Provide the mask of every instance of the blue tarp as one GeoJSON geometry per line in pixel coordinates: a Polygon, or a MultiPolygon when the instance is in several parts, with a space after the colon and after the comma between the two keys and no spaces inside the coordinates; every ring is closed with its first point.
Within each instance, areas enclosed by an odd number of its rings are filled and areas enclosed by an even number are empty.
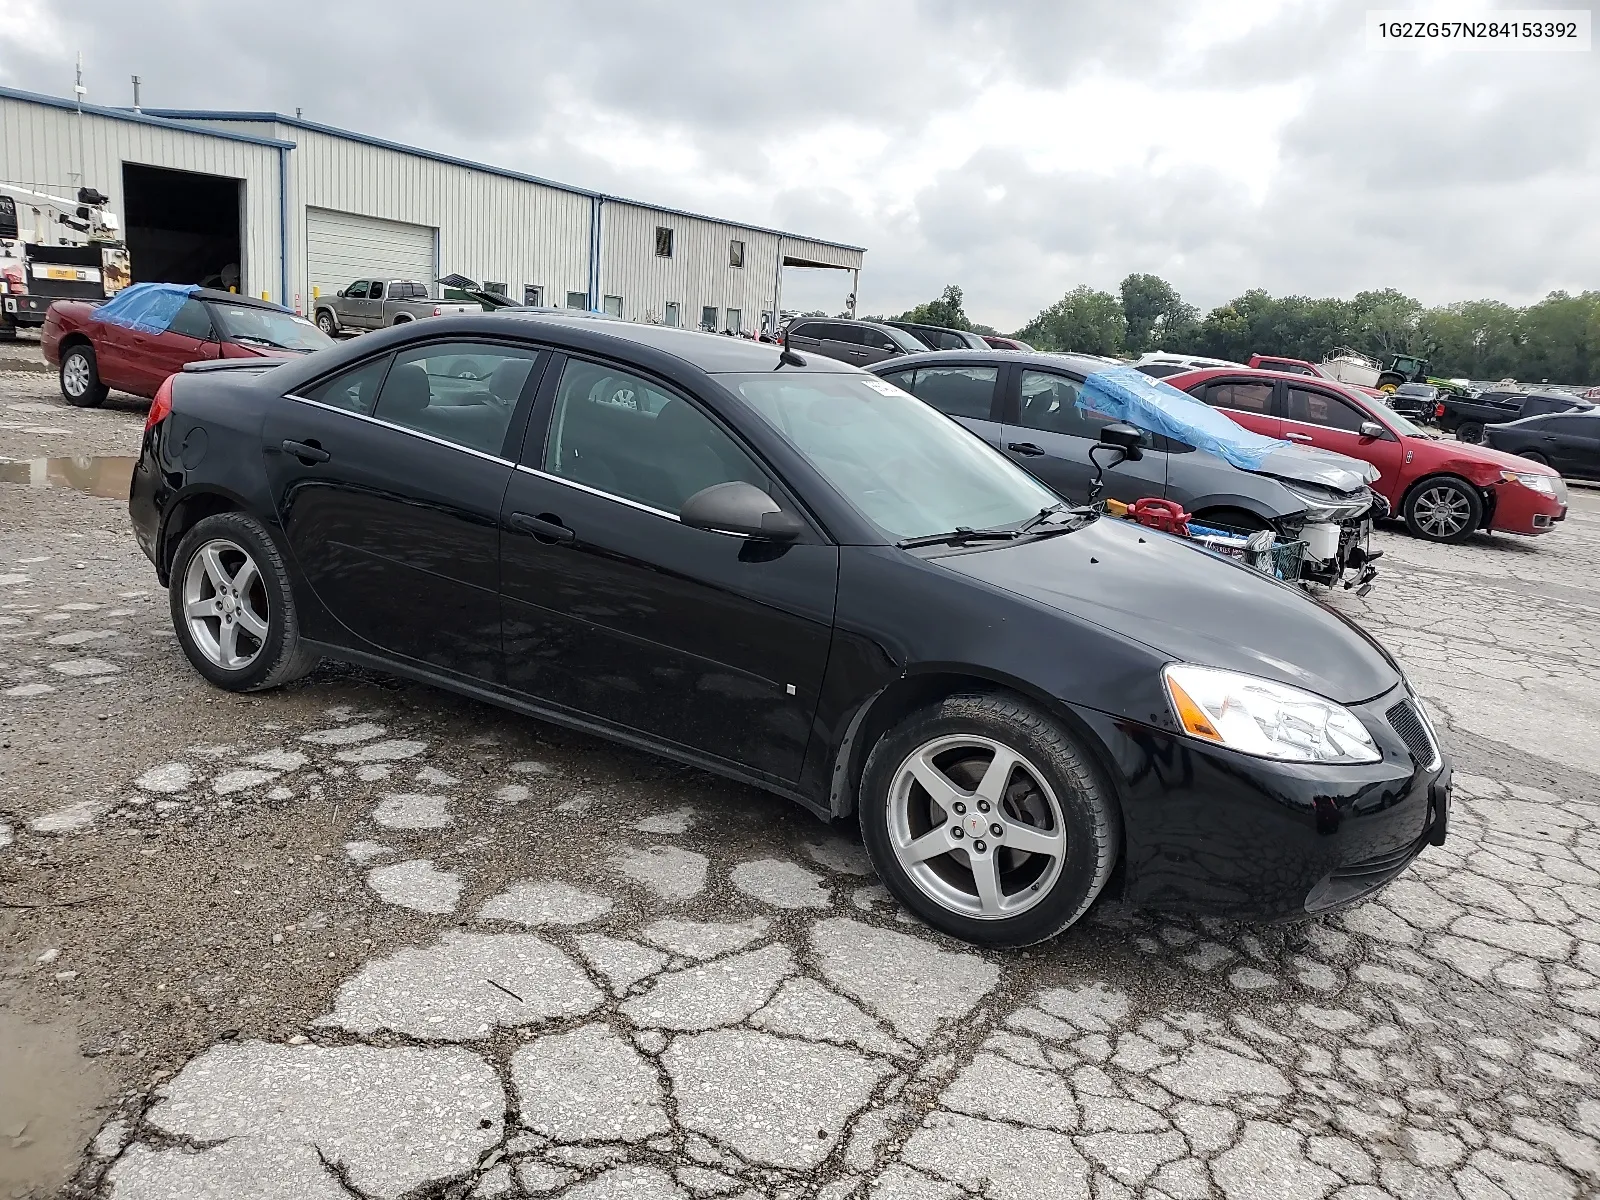
{"type": "Polygon", "coordinates": [[[146,333],[157,334],[166,332],[182,306],[193,293],[199,290],[197,286],[160,283],[138,283],[126,287],[93,311],[91,319],[115,324],[146,333]]]}
{"type": "Polygon", "coordinates": [[[1076,402],[1079,408],[1109,416],[1150,432],[1164,434],[1178,441],[1214,453],[1241,469],[1256,470],[1268,455],[1292,444],[1286,441],[1266,437],[1243,428],[1218,411],[1166,383],[1125,365],[1090,374],[1076,402]]]}

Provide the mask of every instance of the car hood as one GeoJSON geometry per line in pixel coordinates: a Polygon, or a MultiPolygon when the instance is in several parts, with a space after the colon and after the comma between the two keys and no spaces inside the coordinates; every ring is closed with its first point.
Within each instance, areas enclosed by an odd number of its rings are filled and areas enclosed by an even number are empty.
{"type": "Polygon", "coordinates": [[[1372,464],[1336,452],[1312,447],[1290,446],[1272,451],[1261,460],[1256,472],[1292,482],[1312,484],[1342,492],[1357,492],[1379,478],[1381,473],[1372,464]]]}
{"type": "Polygon", "coordinates": [[[1346,704],[1368,700],[1393,688],[1403,677],[1388,653],[1362,629],[1299,590],[1212,554],[1192,542],[1105,516],[1079,530],[933,559],[942,568],[1135,639],[1179,661],[1238,671],[1295,686],[1346,704]]]}

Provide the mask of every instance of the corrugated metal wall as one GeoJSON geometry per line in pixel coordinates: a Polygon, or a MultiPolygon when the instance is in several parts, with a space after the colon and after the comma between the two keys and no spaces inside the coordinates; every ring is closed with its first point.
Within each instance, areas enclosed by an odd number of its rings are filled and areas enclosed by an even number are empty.
{"type": "Polygon", "coordinates": [[[632,320],[663,322],[669,302],[680,305],[680,325],[696,327],[706,306],[718,309],[718,330],[728,327],[727,311],[737,308],[743,329],[757,329],[761,313],[772,308],[776,283],[778,236],[735,225],[665,212],[644,206],[608,201],[603,208],[602,294],[621,297],[623,317],[632,320]],[[656,253],[656,228],[672,229],[672,255],[664,258],[656,253]],[[730,250],[734,239],[744,242],[744,266],[732,267],[730,250]]]}
{"type": "MultiPolygon", "coordinates": [[[[279,151],[274,147],[221,139],[159,123],[138,122],[86,112],[81,117],[74,111],[0,96],[0,178],[71,197],[76,195],[81,136],[85,183],[111,198],[111,211],[124,217],[122,163],[129,162],[241,179],[244,214],[242,291],[279,300],[280,270],[278,251],[279,151]]],[[[253,137],[270,136],[270,126],[257,125],[248,131],[253,137]]]]}

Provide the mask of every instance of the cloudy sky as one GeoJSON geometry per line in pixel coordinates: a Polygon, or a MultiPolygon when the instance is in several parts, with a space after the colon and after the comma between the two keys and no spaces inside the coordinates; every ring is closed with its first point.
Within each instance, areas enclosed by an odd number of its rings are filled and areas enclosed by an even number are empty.
{"type": "MultiPolygon", "coordinates": [[[[868,247],[860,301],[863,312],[896,312],[959,283],[971,317],[1011,330],[1080,282],[1111,289],[1130,270],[1160,273],[1203,309],[1256,285],[1277,293],[1347,296],[1368,287],[1396,286],[1430,303],[1487,296],[1524,304],[1554,289],[1600,288],[1600,54],[1383,52],[1367,46],[1363,5],[1329,0],[1027,0],[865,0],[765,6],[589,0],[581,4],[479,0],[220,4],[203,1],[2,0],[0,84],[70,96],[74,55],[83,52],[91,102],[127,105],[138,73],[146,106],[273,109],[571,183],[868,247]]],[[[837,308],[846,290],[836,273],[791,272],[785,302],[837,308]]],[[[1462,0],[1453,12],[1489,11],[1462,0]]]]}

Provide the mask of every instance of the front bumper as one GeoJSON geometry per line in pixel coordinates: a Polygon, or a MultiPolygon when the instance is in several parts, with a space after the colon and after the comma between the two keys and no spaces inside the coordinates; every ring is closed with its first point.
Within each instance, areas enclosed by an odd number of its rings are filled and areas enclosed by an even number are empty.
{"type": "Polygon", "coordinates": [[[1515,482],[1502,481],[1491,488],[1494,502],[1489,528],[1495,531],[1533,536],[1550,532],[1567,514],[1567,505],[1562,497],[1554,497],[1515,482]]]}
{"type": "Polygon", "coordinates": [[[1394,878],[1432,841],[1442,841],[1447,827],[1451,763],[1434,744],[1435,761],[1415,755],[1390,715],[1414,699],[1403,684],[1379,698],[1350,708],[1363,719],[1384,757],[1376,764],[1335,766],[1283,763],[1256,758],[1092,711],[1078,713],[1102,739],[1121,777],[1124,824],[1123,898],[1135,904],[1256,920],[1290,919],[1335,910],[1364,898],[1394,878]]]}

